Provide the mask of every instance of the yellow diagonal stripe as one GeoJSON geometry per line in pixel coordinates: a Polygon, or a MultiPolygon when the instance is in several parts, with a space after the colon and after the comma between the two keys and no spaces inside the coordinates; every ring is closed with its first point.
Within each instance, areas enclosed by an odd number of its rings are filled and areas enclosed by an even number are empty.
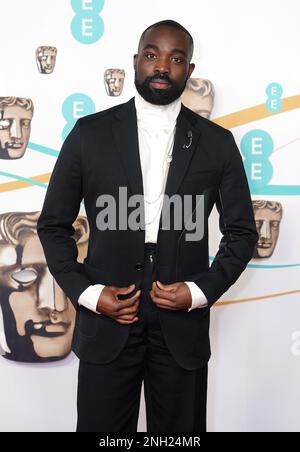
{"type": "Polygon", "coordinates": [[[225,305],[229,305],[254,301],[258,301],[260,300],[273,298],[277,297],[281,297],[287,295],[295,294],[296,293],[300,293],[300,290],[292,290],[294,291],[289,291],[276,293],[257,297],[246,298],[233,300],[225,300],[219,301],[214,304],[215,307],[220,307],[225,305]]]}
{"type": "Polygon", "coordinates": [[[300,95],[297,95],[282,99],[282,110],[277,113],[271,112],[267,109],[265,104],[261,104],[257,106],[252,107],[227,115],[217,118],[213,119],[213,122],[222,126],[229,129],[239,126],[247,124],[251,122],[266,118],[272,116],[280,114],[294,109],[300,108],[300,95]]]}
{"type": "MultiPolygon", "coordinates": [[[[16,190],[34,186],[31,183],[22,181],[13,181],[15,182],[11,182],[0,184],[0,192],[6,192],[16,190]]],[[[50,179],[51,173],[45,173],[45,174],[34,176],[29,178],[35,181],[44,183],[48,183],[50,179]]]]}

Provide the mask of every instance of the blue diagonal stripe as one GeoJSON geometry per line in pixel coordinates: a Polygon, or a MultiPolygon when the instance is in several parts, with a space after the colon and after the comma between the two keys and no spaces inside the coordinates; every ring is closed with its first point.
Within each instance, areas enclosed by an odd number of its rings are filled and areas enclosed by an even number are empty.
{"type": "Polygon", "coordinates": [[[29,148],[35,151],[48,155],[55,157],[56,157],[59,155],[59,151],[34,143],[30,142],[28,144],[28,148],[29,148]]]}
{"type": "Polygon", "coordinates": [[[47,188],[48,185],[44,183],[27,178],[13,174],[0,171],[0,176],[4,176],[9,178],[21,181],[28,183],[32,185],[38,186],[43,188],[47,188]]]}
{"type": "MultiPolygon", "coordinates": [[[[267,269],[286,268],[296,267],[300,267],[300,264],[290,264],[274,265],[256,264],[251,264],[251,263],[247,265],[248,268],[252,268],[267,269]]],[[[211,256],[209,258],[210,261],[213,261],[215,257],[211,256]]]]}

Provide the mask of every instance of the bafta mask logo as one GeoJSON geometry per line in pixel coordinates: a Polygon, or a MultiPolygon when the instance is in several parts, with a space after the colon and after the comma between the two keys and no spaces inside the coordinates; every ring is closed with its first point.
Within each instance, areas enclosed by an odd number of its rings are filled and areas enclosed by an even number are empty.
{"type": "Polygon", "coordinates": [[[109,96],[116,97],[121,95],[123,90],[125,77],[125,71],[121,69],[107,69],[104,74],[104,79],[106,91],[108,95],[109,96]]]}
{"type": "Polygon", "coordinates": [[[0,97],[0,159],[18,159],[24,156],[30,138],[31,124],[34,109],[33,102],[29,99],[14,97],[0,97]]]}
{"type": "Polygon", "coordinates": [[[215,94],[214,89],[212,84],[209,80],[197,78],[190,78],[187,82],[186,87],[181,97],[183,104],[199,115],[209,119],[214,105],[214,100],[215,94]]]}
{"type": "Polygon", "coordinates": [[[45,74],[49,74],[53,73],[55,67],[57,52],[57,48],[55,47],[45,46],[41,46],[37,48],[36,53],[36,60],[38,68],[40,73],[45,74]]]}
{"type": "Polygon", "coordinates": [[[282,207],[281,203],[273,201],[261,200],[252,201],[252,202],[256,224],[256,228],[259,235],[259,239],[253,257],[258,258],[266,258],[271,257],[273,253],[278,239],[280,222],[282,217],[282,207]]]}
{"type": "MultiPolygon", "coordinates": [[[[64,358],[70,353],[75,322],[75,308],[51,275],[47,266],[42,247],[36,231],[36,227],[40,212],[25,213],[13,213],[0,214],[0,350],[5,358],[14,361],[34,363],[56,361],[64,358]]],[[[87,252],[89,229],[86,217],[79,216],[73,225],[75,231],[73,238],[76,242],[78,250],[78,261],[83,262],[87,252]]]]}

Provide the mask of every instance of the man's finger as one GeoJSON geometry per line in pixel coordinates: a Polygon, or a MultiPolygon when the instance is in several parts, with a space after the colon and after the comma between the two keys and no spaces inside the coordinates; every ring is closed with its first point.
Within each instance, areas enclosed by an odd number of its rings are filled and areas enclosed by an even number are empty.
{"type": "Polygon", "coordinates": [[[172,301],[162,298],[158,297],[154,294],[153,289],[150,293],[151,297],[155,304],[159,304],[167,307],[174,308],[174,301],[172,301]]]}
{"type": "Polygon", "coordinates": [[[156,306],[162,309],[173,310],[178,310],[178,308],[170,306],[160,305],[162,304],[156,304],[156,306]]]}
{"type": "Polygon", "coordinates": [[[124,308],[126,308],[132,306],[139,298],[141,294],[141,290],[138,290],[135,295],[134,295],[130,298],[123,300],[116,300],[118,304],[119,305],[117,309],[118,311],[124,308]]]}
{"type": "Polygon", "coordinates": [[[135,305],[130,307],[118,309],[117,314],[118,318],[120,316],[131,314],[132,314],[136,313],[138,310],[139,304],[140,306],[140,302],[139,300],[134,304],[135,305]]]}
{"type": "Polygon", "coordinates": [[[126,320],[120,320],[116,319],[117,322],[121,324],[131,324],[136,322],[137,320],[130,321],[126,320]]]}
{"type": "Polygon", "coordinates": [[[176,283],[172,284],[168,284],[168,285],[163,284],[159,281],[156,281],[156,285],[162,290],[168,291],[172,291],[176,290],[176,283]]]}
{"type": "Polygon", "coordinates": [[[155,287],[152,289],[155,296],[157,297],[171,301],[174,303],[175,299],[176,299],[176,295],[174,292],[170,292],[168,291],[162,290],[156,287],[155,287]]]}
{"type": "Polygon", "coordinates": [[[133,289],[134,291],[135,285],[136,284],[133,284],[127,287],[117,287],[116,289],[116,293],[119,294],[125,294],[130,293],[133,289]]]}
{"type": "Polygon", "coordinates": [[[119,320],[134,321],[132,320],[137,319],[139,318],[135,315],[125,315],[123,316],[118,316],[117,319],[119,320]]]}

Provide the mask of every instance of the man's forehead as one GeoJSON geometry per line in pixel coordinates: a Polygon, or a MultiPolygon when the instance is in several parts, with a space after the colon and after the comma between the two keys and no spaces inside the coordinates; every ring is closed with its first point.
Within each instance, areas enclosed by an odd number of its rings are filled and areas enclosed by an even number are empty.
{"type": "Polygon", "coordinates": [[[281,216],[280,212],[276,212],[273,210],[267,207],[263,207],[265,208],[258,209],[256,210],[255,215],[256,218],[272,218],[272,219],[276,218],[280,219],[281,216]]]}
{"type": "Polygon", "coordinates": [[[185,50],[189,48],[190,41],[189,37],[183,30],[177,29],[173,27],[167,26],[161,26],[155,27],[150,29],[146,32],[142,42],[142,49],[152,44],[156,45],[158,47],[164,46],[167,44],[171,47],[178,48],[176,47],[181,47],[185,50]]]}
{"type": "Polygon", "coordinates": [[[40,53],[40,55],[49,55],[54,56],[55,54],[56,53],[52,50],[42,50],[40,53]]]}
{"type": "Polygon", "coordinates": [[[107,74],[108,77],[120,77],[118,78],[124,77],[124,74],[119,71],[112,71],[112,72],[107,74]]]}
{"type": "Polygon", "coordinates": [[[34,261],[37,262],[41,262],[45,261],[45,257],[44,254],[43,249],[37,235],[35,234],[28,237],[28,238],[23,245],[22,262],[24,264],[29,263],[34,261]]]}
{"type": "Polygon", "coordinates": [[[3,118],[11,116],[21,116],[22,118],[26,118],[31,119],[32,117],[32,112],[31,110],[27,110],[19,105],[15,104],[17,105],[9,106],[7,106],[2,113],[2,116],[3,118]]]}

